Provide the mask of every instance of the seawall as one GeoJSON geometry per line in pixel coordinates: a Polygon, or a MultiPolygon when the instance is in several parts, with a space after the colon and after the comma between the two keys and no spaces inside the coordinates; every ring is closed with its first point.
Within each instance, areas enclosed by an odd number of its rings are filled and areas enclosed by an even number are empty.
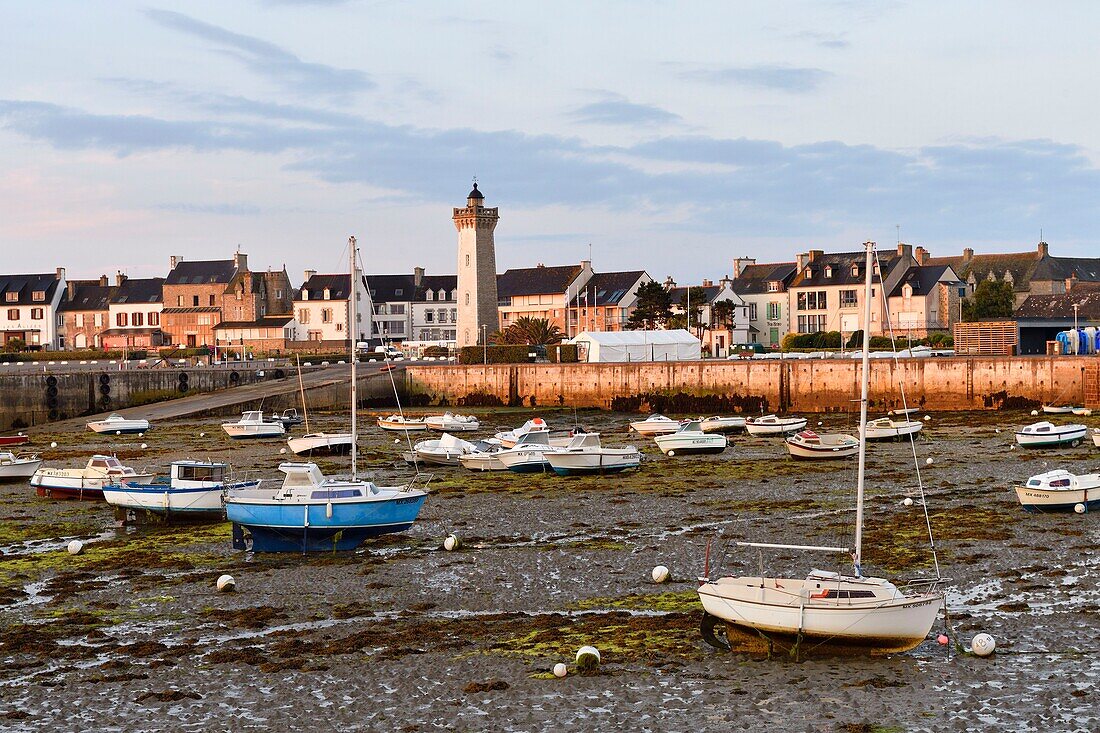
{"type": "MultiPolygon", "coordinates": [[[[406,392],[410,404],[468,406],[501,405],[595,407],[609,409],[680,412],[779,411],[827,412],[848,410],[859,395],[859,359],[835,360],[760,360],[602,364],[413,365],[406,367],[406,392]]],[[[1100,407],[1096,384],[1100,375],[1097,360],[1086,357],[949,357],[872,361],[870,395],[874,408],[890,409],[902,405],[902,384],[908,405],[928,410],[968,410],[1033,408],[1050,401],[1084,403],[1087,395],[1091,406],[1100,407]]]]}

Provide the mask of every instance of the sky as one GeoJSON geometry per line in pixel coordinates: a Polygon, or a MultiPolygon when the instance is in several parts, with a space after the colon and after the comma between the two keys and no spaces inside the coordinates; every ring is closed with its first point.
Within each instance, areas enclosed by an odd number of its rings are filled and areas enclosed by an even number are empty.
{"type": "Polygon", "coordinates": [[[450,219],[476,177],[489,205],[501,208],[496,235],[497,268],[575,263],[592,253],[595,270],[641,269],[683,283],[730,274],[736,256],[779,262],[809,249],[852,250],[870,238],[889,248],[898,238],[941,255],[978,251],[1031,251],[1042,234],[1055,255],[1100,256],[1094,235],[1100,222],[1100,96],[1090,93],[1100,56],[1094,37],[1100,6],[1090,2],[901,2],[896,0],[535,2],[320,0],[160,3],[0,0],[0,271],[33,272],[65,266],[73,278],[122,271],[133,277],[164,276],[170,255],[223,260],[240,247],[254,269],[286,267],[297,284],[304,268],[339,273],[347,236],[357,235],[367,272],[455,272],[457,234],[450,219]]]}

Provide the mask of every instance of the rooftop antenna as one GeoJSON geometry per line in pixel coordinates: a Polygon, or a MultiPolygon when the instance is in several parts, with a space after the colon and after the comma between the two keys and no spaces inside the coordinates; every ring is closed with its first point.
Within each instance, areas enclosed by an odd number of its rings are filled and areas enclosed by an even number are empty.
{"type": "Polygon", "coordinates": [[[897,243],[899,244],[901,243],[900,236],[900,224],[898,224],[897,226],[896,224],[897,236],[897,243]]]}

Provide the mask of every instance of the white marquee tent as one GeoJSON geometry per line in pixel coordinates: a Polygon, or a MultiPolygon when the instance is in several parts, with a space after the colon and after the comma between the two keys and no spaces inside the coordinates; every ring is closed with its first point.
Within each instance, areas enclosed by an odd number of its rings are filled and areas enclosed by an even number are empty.
{"type": "Polygon", "coordinates": [[[578,346],[580,360],[592,362],[688,361],[701,359],[701,342],[684,329],[652,331],[614,331],[584,332],[575,337],[572,342],[578,346]]]}

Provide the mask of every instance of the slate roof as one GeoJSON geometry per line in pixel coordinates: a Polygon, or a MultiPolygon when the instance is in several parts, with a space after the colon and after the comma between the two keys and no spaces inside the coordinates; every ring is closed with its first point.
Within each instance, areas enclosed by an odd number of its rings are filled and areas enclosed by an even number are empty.
{"type": "Polygon", "coordinates": [[[1064,319],[1071,324],[1074,317],[1073,304],[1079,305],[1077,316],[1080,322],[1100,320],[1100,283],[1087,283],[1074,286],[1070,292],[1052,295],[1030,295],[1013,311],[1016,319],[1055,320],[1064,319]]]}
{"type": "Polygon", "coordinates": [[[164,284],[169,285],[206,284],[214,283],[227,284],[231,282],[238,271],[233,259],[229,260],[193,261],[179,261],[169,274],[164,284]]]}
{"type": "Polygon", "coordinates": [[[276,327],[281,328],[293,320],[293,316],[289,315],[283,315],[279,316],[268,316],[260,318],[254,321],[224,321],[219,323],[215,326],[215,330],[221,329],[238,328],[255,328],[276,327]]]}
{"type": "Polygon", "coordinates": [[[414,299],[416,289],[414,274],[396,274],[394,275],[366,275],[365,277],[370,293],[371,301],[376,304],[381,303],[410,301],[414,299]]]}
{"type": "MultiPolygon", "coordinates": [[[[796,274],[789,284],[787,288],[799,288],[844,285],[858,286],[864,284],[866,252],[828,253],[819,256],[796,274]],[[828,265],[832,267],[832,277],[825,277],[825,270],[828,265]],[[858,272],[853,276],[852,265],[858,265],[858,272]],[[812,269],[811,277],[806,277],[806,268],[812,269]]],[[[893,265],[898,259],[896,254],[879,253],[878,261],[881,272],[888,276],[893,265]]],[[[880,275],[875,274],[872,282],[880,282],[880,275]]]]}
{"type": "Polygon", "coordinates": [[[595,273],[586,284],[584,289],[593,294],[594,301],[590,304],[596,306],[613,305],[618,305],[638,281],[646,274],[644,270],[630,271],[595,273]]]}
{"type": "Polygon", "coordinates": [[[0,275],[0,305],[40,305],[45,306],[50,304],[56,291],[59,281],[54,272],[39,274],[22,274],[0,275]],[[34,291],[41,291],[45,293],[43,300],[33,300],[34,291]],[[6,295],[10,292],[15,292],[19,294],[15,300],[8,300],[6,295]]]}
{"type": "Polygon", "coordinates": [[[433,291],[433,302],[451,302],[452,292],[457,290],[457,275],[423,275],[420,286],[417,289],[415,299],[417,301],[426,301],[425,294],[428,289],[433,291]],[[445,290],[445,298],[441,301],[437,297],[440,290],[445,290]]]}
{"type": "Polygon", "coordinates": [[[742,271],[732,282],[731,288],[739,295],[761,294],[771,292],[783,292],[794,275],[796,264],[792,262],[784,262],[782,263],[768,263],[748,265],[742,271]],[[780,291],[768,291],[768,283],[772,281],[781,282],[780,291]]]}
{"type": "Polygon", "coordinates": [[[497,276],[498,299],[510,298],[514,296],[544,294],[564,294],[566,289],[582,271],[581,265],[568,265],[551,267],[541,266],[531,268],[511,269],[497,276]]]}
{"type": "MultiPolygon", "coordinates": [[[[954,274],[949,265],[926,265],[910,267],[902,276],[887,297],[897,297],[902,295],[902,289],[905,284],[911,285],[914,295],[922,296],[928,294],[935,289],[936,285],[946,273],[954,274]]],[[[948,282],[957,282],[952,275],[948,282]]]]}
{"type": "Polygon", "coordinates": [[[107,311],[112,288],[108,286],[101,285],[99,280],[75,281],[75,285],[72,298],[69,297],[68,290],[63,295],[58,307],[58,312],[97,311],[107,311]]]}
{"type": "Polygon", "coordinates": [[[164,278],[136,278],[124,280],[122,284],[113,289],[110,299],[110,304],[157,303],[162,302],[164,278]]]}
{"type": "MultiPolygon", "coordinates": [[[[681,306],[684,302],[689,290],[689,287],[693,288],[701,286],[686,286],[684,287],[675,287],[669,290],[670,300],[673,307],[681,306]]],[[[705,295],[707,304],[712,303],[717,295],[722,291],[722,286],[712,286],[702,287],[703,291],[705,295]]]]}
{"type": "Polygon", "coordinates": [[[1031,276],[1031,280],[1064,280],[1072,276],[1083,282],[1100,282],[1100,258],[1082,258],[1050,256],[1048,255],[1037,262],[1031,276]]]}
{"type": "Polygon", "coordinates": [[[325,301],[324,292],[326,288],[330,290],[328,300],[348,300],[350,285],[350,274],[315,274],[299,288],[295,295],[294,300],[299,301],[325,301]]]}

